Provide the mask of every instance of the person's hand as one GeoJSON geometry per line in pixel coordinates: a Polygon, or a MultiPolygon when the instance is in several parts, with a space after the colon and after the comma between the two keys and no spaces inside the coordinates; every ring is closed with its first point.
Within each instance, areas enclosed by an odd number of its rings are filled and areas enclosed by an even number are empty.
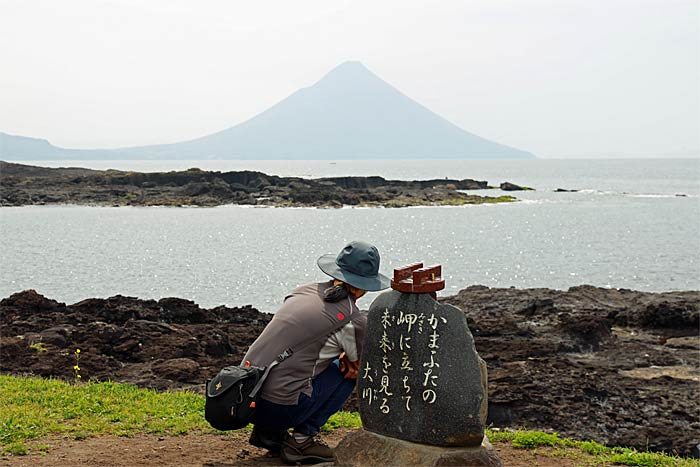
{"type": "Polygon", "coordinates": [[[346,354],[343,354],[340,358],[340,369],[346,379],[356,379],[358,374],[360,361],[358,360],[354,362],[350,361],[346,354]]]}

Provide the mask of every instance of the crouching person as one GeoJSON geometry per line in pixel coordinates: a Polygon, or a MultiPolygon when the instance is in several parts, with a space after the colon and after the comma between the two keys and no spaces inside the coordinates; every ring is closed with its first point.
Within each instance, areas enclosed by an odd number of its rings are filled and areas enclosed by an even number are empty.
{"type": "Polygon", "coordinates": [[[355,303],[367,291],[375,291],[388,288],[390,280],[379,272],[380,257],[376,248],[365,242],[350,242],[337,256],[325,255],[318,259],[318,267],[334,279],[327,282],[303,285],[292,291],[244,357],[244,363],[262,367],[267,365],[286,349],[303,341],[309,342],[272,368],[262,387],[254,418],[254,429],[250,439],[251,444],[279,454],[287,464],[329,462],[334,460],[333,450],[318,437],[319,432],[330,416],[340,410],[354,389],[366,326],[366,315],[360,312],[355,303]],[[352,318],[328,335],[329,323],[342,321],[347,317],[352,318]]]}

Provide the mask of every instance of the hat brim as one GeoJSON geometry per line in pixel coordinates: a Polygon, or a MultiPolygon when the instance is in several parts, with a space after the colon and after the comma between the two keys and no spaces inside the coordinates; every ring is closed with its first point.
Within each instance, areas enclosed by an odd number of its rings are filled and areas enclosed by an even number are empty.
{"type": "Polygon", "coordinates": [[[317,262],[320,269],[326,274],[334,278],[342,281],[356,288],[367,291],[377,291],[385,289],[390,286],[390,279],[379,272],[376,277],[368,277],[355,274],[341,269],[336,263],[336,256],[331,254],[327,254],[320,257],[317,262]]]}

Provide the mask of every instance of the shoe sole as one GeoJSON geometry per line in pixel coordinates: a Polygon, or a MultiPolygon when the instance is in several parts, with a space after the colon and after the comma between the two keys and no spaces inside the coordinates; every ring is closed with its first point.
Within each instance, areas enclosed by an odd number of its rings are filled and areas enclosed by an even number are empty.
{"type": "Polygon", "coordinates": [[[261,442],[257,440],[249,440],[249,444],[258,448],[265,449],[276,456],[280,455],[281,451],[281,445],[269,445],[265,443],[261,442]]]}
{"type": "Polygon", "coordinates": [[[281,460],[289,464],[295,464],[299,463],[303,464],[312,463],[332,462],[335,460],[334,457],[326,458],[328,457],[314,456],[309,456],[293,454],[288,454],[282,451],[281,456],[281,460]]]}
{"type": "Polygon", "coordinates": [[[267,442],[262,439],[253,432],[249,439],[249,444],[258,448],[265,449],[275,456],[279,456],[281,452],[282,448],[282,443],[273,441],[267,442]]]}

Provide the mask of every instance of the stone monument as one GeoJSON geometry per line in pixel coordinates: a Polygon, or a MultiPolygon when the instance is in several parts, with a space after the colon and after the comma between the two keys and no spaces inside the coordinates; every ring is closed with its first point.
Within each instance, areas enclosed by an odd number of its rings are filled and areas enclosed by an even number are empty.
{"type": "Polygon", "coordinates": [[[478,356],[464,313],[456,307],[437,302],[435,292],[444,288],[440,265],[424,268],[422,262],[395,269],[391,290],[380,295],[370,306],[363,354],[358,375],[358,401],[363,429],[349,435],[336,447],[336,465],[448,465],[501,466],[500,460],[484,435],[487,408],[487,374],[485,362],[478,356]]]}

